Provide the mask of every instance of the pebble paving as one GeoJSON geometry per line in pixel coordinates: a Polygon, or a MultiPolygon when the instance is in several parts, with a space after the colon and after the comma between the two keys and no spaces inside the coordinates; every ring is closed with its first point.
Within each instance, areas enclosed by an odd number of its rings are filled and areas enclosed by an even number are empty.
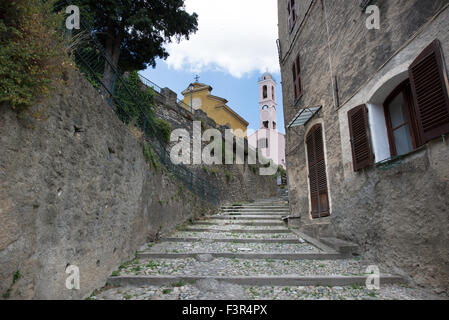
{"type": "Polygon", "coordinates": [[[186,283],[180,282],[169,285],[157,287],[156,286],[142,287],[110,288],[90,297],[90,299],[97,300],[425,300],[442,299],[431,293],[409,287],[405,285],[384,285],[378,290],[369,290],[365,287],[359,286],[335,287],[265,287],[243,286],[234,285],[217,282],[213,283],[201,281],[186,283]]]}
{"type": "Polygon", "coordinates": [[[141,251],[145,252],[146,251],[158,253],[183,253],[196,252],[201,253],[220,252],[243,253],[316,253],[323,252],[317,248],[307,243],[290,244],[268,243],[248,243],[244,244],[240,243],[229,243],[217,242],[200,241],[196,242],[187,243],[177,242],[165,242],[153,244],[153,243],[147,245],[141,248],[141,251]]]}
{"type": "Polygon", "coordinates": [[[210,276],[254,276],[265,275],[270,276],[277,275],[297,275],[301,276],[318,275],[364,275],[367,266],[355,260],[325,260],[321,261],[305,260],[283,260],[265,259],[249,260],[234,258],[217,258],[207,262],[202,262],[192,258],[178,259],[137,260],[130,265],[120,270],[120,275],[174,275],[197,276],[207,275],[210,276]]]}
{"type": "Polygon", "coordinates": [[[259,240],[266,239],[288,239],[295,240],[299,238],[291,234],[279,233],[260,234],[248,233],[239,233],[225,232],[227,233],[219,232],[221,233],[213,232],[199,232],[181,231],[171,235],[170,238],[188,238],[211,239],[255,239],[259,240]]]}
{"type": "MultiPolygon", "coordinates": [[[[180,259],[173,254],[172,259],[138,258],[123,264],[111,276],[250,276],[284,276],[291,275],[300,276],[331,275],[348,276],[353,275],[364,276],[367,265],[361,258],[330,260],[297,260],[218,258],[214,258],[206,253],[265,253],[324,253],[320,249],[298,237],[295,233],[270,233],[264,234],[231,232],[236,229],[255,230],[271,230],[288,229],[285,225],[280,224],[283,220],[264,220],[262,216],[259,220],[220,220],[212,218],[193,225],[180,227],[166,238],[193,238],[198,241],[164,241],[146,244],[140,248],[139,253],[161,253],[166,254],[195,253],[206,254],[191,258],[180,259]],[[295,239],[298,243],[241,243],[242,239],[280,239],[295,239]],[[279,222],[277,226],[255,226],[248,223],[268,223],[279,222]],[[222,238],[239,240],[239,242],[217,242],[213,240],[222,238]],[[189,228],[208,229],[208,232],[194,232],[185,230],[189,228]],[[216,232],[221,229],[227,232],[216,232]],[[203,256],[209,256],[206,260],[203,256]]],[[[300,287],[242,286],[210,279],[187,282],[182,281],[163,286],[111,286],[107,284],[104,288],[95,291],[89,298],[95,300],[262,300],[391,300],[439,299],[434,295],[419,289],[410,288],[403,284],[382,285],[380,290],[369,290],[364,286],[356,285],[340,287],[330,287],[314,286],[300,287]]],[[[256,203],[260,205],[275,205],[288,207],[283,203],[272,200],[266,200],[256,203]]],[[[271,209],[275,213],[277,209],[271,209]]]]}

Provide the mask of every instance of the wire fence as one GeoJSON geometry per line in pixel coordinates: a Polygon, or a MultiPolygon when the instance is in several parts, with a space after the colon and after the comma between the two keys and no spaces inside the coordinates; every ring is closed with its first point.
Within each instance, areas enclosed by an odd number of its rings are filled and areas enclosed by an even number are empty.
{"type": "MultiPolygon", "coordinates": [[[[139,76],[139,82],[137,86],[115,66],[97,36],[94,28],[81,16],[80,29],[69,32],[65,29],[67,34],[71,39],[75,61],[81,72],[99,93],[104,96],[120,120],[127,125],[131,124],[140,129],[146,142],[157,155],[161,163],[177,178],[182,181],[187,188],[204,200],[217,205],[216,188],[206,180],[196,174],[186,166],[173,163],[170,158],[170,154],[167,148],[167,141],[157,123],[153,110],[155,94],[162,94],[161,88],[149,79],[139,76]],[[104,75],[107,68],[113,76],[105,81],[104,75]]],[[[65,10],[65,5],[70,5],[69,1],[60,2],[58,9],[65,10]]]]}

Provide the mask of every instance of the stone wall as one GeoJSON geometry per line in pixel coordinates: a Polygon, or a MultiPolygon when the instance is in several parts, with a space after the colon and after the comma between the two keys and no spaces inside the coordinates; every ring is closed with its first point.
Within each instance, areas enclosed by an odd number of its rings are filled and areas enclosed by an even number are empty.
{"type": "MultiPolygon", "coordinates": [[[[259,175],[259,169],[260,165],[248,166],[247,159],[245,159],[245,164],[239,165],[187,165],[187,167],[195,173],[195,175],[211,183],[217,190],[217,199],[219,204],[243,202],[249,202],[259,199],[276,197],[278,190],[277,182],[274,176],[265,176],[259,175]]],[[[201,110],[196,110],[192,113],[178,105],[176,93],[165,87],[156,97],[156,104],[155,113],[157,117],[165,120],[171,123],[173,129],[186,129],[193,138],[193,121],[201,121],[204,129],[213,128],[220,130],[224,138],[227,127],[218,125],[201,110]]],[[[245,150],[248,151],[248,141],[245,139],[245,150]]],[[[202,147],[206,146],[207,142],[203,142],[202,147]]]]}
{"type": "Polygon", "coordinates": [[[438,38],[442,44],[447,66],[449,63],[449,42],[447,23],[449,16],[447,1],[415,0],[374,1],[381,9],[381,30],[369,30],[364,26],[368,16],[359,7],[360,1],[352,0],[324,1],[304,1],[299,11],[299,19],[294,31],[290,34],[284,26],[287,20],[285,1],[279,0],[279,34],[283,55],[281,59],[285,121],[287,125],[301,107],[322,105],[322,110],[304,127],[287,129],[287,166],[289,178],[289,194],[292,213],[300,217],[302,230],[317,237],[335,236],[358,243],[367,258],[385,266],[390,270],[407,276],[413,283],[433,288],[438,292],[449,292],[449,249],[447,245],[449,238],[449,206],[447,193],[449,189],[448,140],[439,139],[412,153],[390,170],[373,167],[356,174],[352,168],[352,160],[347,123],[347,111],[362,103],[367,103],[376,87],[410,62],[432,41],[438,38]],[[317,123],[322,123],[324,129],[325,151],[331,214],[329,218],[312,220],[310,216],[308,173],[304,137],[308,130],[317,123]],[[291,66],[298,53],[300,55],[303,95],[297,102],[293,101],[293,89],[291,66]]]}
{"type": "Polygon", "coordinates": [[[33,108],[33,112],[40,110],[40,120],[33,119],[30,113],[19,116],[7,106],[0,106],[0,297],[9,292],[10,298],[23,299],[78,299],[88,296],[94,288],[102,287],[110,273],[122,263],[130,259],[141,245],[191,218],[215,211],[214,207],[202,201],[188,191],[172,176],[163,170],[156,171],[149,168],[142,153],[142,145],[124,124],[120,122],[114,113],[87,81],[76,72],[72,72],[64,87],[53,93],[49,99],[33,108]],[[64,272],[69,264],[80,267],[81,287],[79,291],[65,289],[65,282],[68,275],[64,272]],[[13,276],[19,272],[22,277],[13,285],[13,276]]]}

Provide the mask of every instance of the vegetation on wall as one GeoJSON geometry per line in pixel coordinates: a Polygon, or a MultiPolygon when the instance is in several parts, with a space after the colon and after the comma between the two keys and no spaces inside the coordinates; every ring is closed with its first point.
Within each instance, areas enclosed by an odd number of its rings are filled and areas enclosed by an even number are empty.
{"type": "Polygon", "coordinates": [[[39,99],[48,95],[56,80],[60,80],[64,71],[71,64],[66,54],[63,34],[56,31],[62,26],[63,16],[56,14],[52,11],[53,1],[31,0],[17,0],[13,1],[0,1],[0,103],[5,103],[15,110],[22,111],[28,108],[39,99]]]}
{"type": "Polygon", "coordinates": [[[144,142],[143,147],[143,151],[146,162],[149,164],[150,168],[154,168],[157,172],[158,171],[161,165],[159,161],[157,156],[153,150],[150,144],[144,142]]]}
{"type": "Polygon", "coordinates": [[[119,102],[116,106],[116,112],[121,121],[129,125],[130,123],[134,126],[140,128],[140,130],[148,136],[154,136],[156,133],[165,143],[169,142],[172,128],[170,123],[162,119],[156,118],[154,114],[154,101],[155,91],[150,87],[144,86],[140,79],[137,71],[134,71],[127,74],[126,81],[125,83],[119,82],[114,91],[114,99],[119,102]]]}

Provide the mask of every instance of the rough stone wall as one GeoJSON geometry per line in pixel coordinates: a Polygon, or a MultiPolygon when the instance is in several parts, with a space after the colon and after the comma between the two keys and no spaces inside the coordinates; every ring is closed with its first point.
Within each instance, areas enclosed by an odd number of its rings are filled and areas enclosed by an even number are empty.
{"type": "Polygon", "coordinates": [[[211,212],[215,209],[181,187],[179,182],[166,172],[150,170],[144,158],[141,144],[118,118],[87,81],[74,71],[65,86],[54,93],[51,98],[32,109],[41,111],[43,120],[36,120],[27,115],[20,117],[7,106],[0,107],[0,298],[11,287],[10,298],[25,299],[77,299],[85,297],[95,288],[103,286],[109,274],[122,263],[133,257],[136,250],[147,241],[195,216],[211,212]],[[66,290],[66,265],[75,265],[80,268],[81,290],[66,290]],[[22,276],[13,286],[13,276],[19,270],[22,276]]]}
{"type": "Polygon", "coordinates": [[[279,33],[282,51],[281,64],[285,121],[286,126],[301,107],[322,105],[323,109],[306,127],[287,129],[287,164],[289,179],[289,194],[292,213],[300,217],[303,230],[315,236],[335,236],[358,243],[367,258],[385,265],[395,272],[410,276],[415,283],[433,288],[440,292],[448,292],[449,272],[448,229],[449,225],[447,192],[449,185],[447,159],[448,155],[448,142],[436,141],[406,158],[398,167],[385,171],[373,167],[358,174],[354,174],[345,124],[349,107],[367,102],[367,92],[373,89],[372,78],[380,78],[399,65],[413,58],[437,36],[442,43],[447,66],[449,56],[447,18],[448,14],[441,15],[434,24],[426,25],[449,1],[413,0],[374,1],[381,9],[381,31],[369,30],[364,26],[368,16],[359,8],[360,0],[304,1],[299,12],[300,18],[291,35],[285,27],[287,17],[286,2],[279,0],[279,33]],[[317,221],[310,218],[308,175],[304,136],[311,127],[318,122],[323,123],[328,183],[330,193],[331,217],[317,221]],[[291,69],[293,61],[300,54],[303,95],[295,107],[291,69]],[[334,77],[337,78],[339,104],[334,98],[334,77]],[[428,32],[409,43],[424,26],[428,32]],[[405,51],[403,60],[397,62],[394,54],[405,51]],[[329,25],[329,39],[325,26],[329,25]],[[303,12],[308,12],[303,21],[303,12]],[[338,111],[336,106],[344,106],[338,111]]]}
{"type": "MultiPolygon", "coordinates": [[[[260,176],[258,170],[261,165],[254,165],[257,171],[256,174],[245,162],[245,165],[187,165],[197,176],[209,182],[216,188],[218,203],[222,204],[226,203],[249,202],[258,199],[269,198],[276,197],[278,190],[277,182],[274,176],[260,176]],[[229,173],[230,178],[226,177],[229,173]]],[[[167,88],[161,91],[162,94],[156,96],[156,105],[155,112],[156,116],[172,123],[172,129],[186,129],[192,138],[193,134],[193,121],[202,121],[204,124],[204,128],[215,128],[220,130],[225,137],[224,131],[227,127],[217,125],[213,119],[207,117],[207,114],[200,110],[196,110],[194,114],[177,104],[176,94],[167,88]]],[[[248,149],[248,143],[246,140],[244,148],[248,149]]],[[[207,142],[203,142],[202,147],[206,146],[207,142]]]]}

